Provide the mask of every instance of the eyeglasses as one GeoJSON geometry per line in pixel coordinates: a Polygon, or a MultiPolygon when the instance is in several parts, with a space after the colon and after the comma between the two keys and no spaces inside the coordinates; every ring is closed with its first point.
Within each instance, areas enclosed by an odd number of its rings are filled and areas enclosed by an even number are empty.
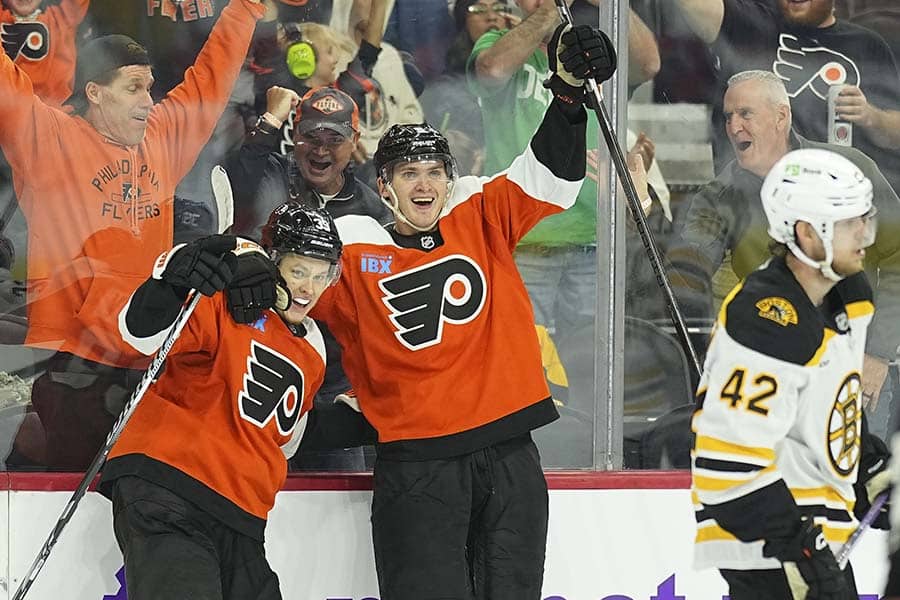
{"type": "Polygon", "coordinates": [[[475,3],[467,7],[467,13],[477,15],[483,14],[490,10],[499,14],[509,14],[512,12],[512,8],[506,4],[501,2],[496,2],[489,5],[487,4],[475,3]]]}

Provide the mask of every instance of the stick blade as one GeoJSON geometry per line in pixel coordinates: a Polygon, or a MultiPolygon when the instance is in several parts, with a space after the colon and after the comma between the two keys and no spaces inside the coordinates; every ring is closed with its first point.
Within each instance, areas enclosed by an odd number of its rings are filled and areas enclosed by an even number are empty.
{"type": "Polygon", "coordinates": [[[223,233],[229,229],[233,224],[234,218],[234,202],[232,188],[226,170],[220,165],[216,165],[211,172],[211,180],[212,188],[217,207],[218,221],[218,233],[223,233]]]}

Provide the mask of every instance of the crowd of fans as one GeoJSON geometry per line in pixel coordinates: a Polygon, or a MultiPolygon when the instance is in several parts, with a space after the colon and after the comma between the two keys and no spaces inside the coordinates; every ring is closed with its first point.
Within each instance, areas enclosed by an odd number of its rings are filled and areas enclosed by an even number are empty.
{"type": "MultiPolygon", "coordinates": [[[[263,0],[258,8],[242,0],[0,0],[0,36],[7,59],[0,62],[0,327],[0,467],[23,470],[81,469],[90,461],[147,364],[109,336],[120,308],[163,250],[216,232],[221,221],[209,179],[214,165],[224,165],[234,187],[234,234],[257,238],[271,209],[288,199],[338,215],[365,214],[385,224],[393,218],[378,195],[372,156],[380,136],[393,124],[428,122],[448,137],[461,175],[494,175],[525,148],[550,102],[546,42],[559,20],[554,0],[263,0]],[[128,88],[105,92],[103,74],[125,64],[135,71],[128,88]],[[95,191],[103,195],[103,214],[88,214],[76,205],[95,191]],[[109,143],[99,147],[81,141],[85,127],[97,129],[109,143]]],[[[759,267],[769,246],[758,192],[768,169],[792,148],[829,146],[856,163],[875,184],[879,221],[877,244],[867,253],[867,270],[876,292],[877,313],[869,334],[862,393],[873,431],[885,437],[894,414],[895,362],[900,333],[900,201],[894,191],[900,182],[900,77],[893,51],[900,45],[900,12],[886,0],[630,0],[627,67],[618,73],[631,98],[660,107],[684,102],[709,106],[708,143],[715,163],[707,184],[667,187],[679,139],[661,139],[636,128],[625,141],[629,168],[684,316],[695,325],[699,352],[729,283],[759,267]]],[[[536,433],[546,467],[591,467],[596,394],[594,352],[598,282],[607,278],[597,253],[598,205],[610,202],[600,185],[611,170],[595,118],[588,119],[589,176],[573,208],[540,222],[521,242],[515,258],[532,300],[548,380],[564,418],[536,433]]],[[[668,312],[638,234],[630,221],[625,230],[626,317],[642,324],[627,328],[625,376],[626,466],[685,466],[690,395],[671,378],[697,380],[676,347],[674,360],[660,360],[652,336],[666,336],[668,312]]],[[[308,455],[293,468],[362,470],[371,464],[364,449],[308,455]]],[[[329,367],[317,403],[351,391],[340,365],[340,348],[323,326],[329,367]]],[[[604,0],[571,1],[575,22],[598,24],[604,0]]]]}

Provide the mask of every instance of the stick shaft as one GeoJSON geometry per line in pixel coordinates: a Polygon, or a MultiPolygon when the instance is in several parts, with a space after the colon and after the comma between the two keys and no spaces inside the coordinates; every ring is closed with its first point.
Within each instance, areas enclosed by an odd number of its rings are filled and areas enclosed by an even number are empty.
{"type": "MultiPolygon", "coordinates": [[[[664,271],[661,255],[647,224],[633,180],[628,170],[626,160],[616,135],[612,128],[610,119],[602,99],[600,88],[595,79],[589,78],[584,82],[593,101],[591,107],[594,111],[614,165],[617,176],[623,188],[630,211],[658,284],[662,290],[669,314],[686,355],[698,375],[702,373],[701,365],[670,283],[664,271]]],[[[566,0],[555,0],[562,21],[571,26],[575,25],[566,0]]]]}

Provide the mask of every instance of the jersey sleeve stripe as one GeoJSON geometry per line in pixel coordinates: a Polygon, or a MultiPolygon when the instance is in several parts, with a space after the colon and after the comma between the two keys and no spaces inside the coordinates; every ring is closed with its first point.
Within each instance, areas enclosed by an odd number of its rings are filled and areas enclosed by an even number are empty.
{"type": "Polygon", "coordinates": [[[759,471],[768,465],[750,463],[706,457],[701,457],[695,458],[695,467],[701,469],[709,471],[717,471],[729,473],[745,473],[759,471]]]}
{"type": "Polygon", "coordinates": [[[529,145],[523,154],[515,159],[507,171],[507,179],[520,187],[530,197],[556,205],[564,209],[571,207],[574,203],[583,183],[583,178],[576,181],[569,181],[558,177],[546,166],[539,161],[529,145]]]}
{"type": "Polygon", "coordinates": [[[812,504],[811,501],[832,507],[838,506],[847,508],[847,510],[852,511],[855,504],[855,499],[851,499],[845,498],[832,488],[828,487],[821,487],[817,488],[790,488],[791,495],[797,500],[798,504],[812,504]]]}
{"type": "Polygon", "coordinates": [[[698,524],[695,540],[698,543],[713,541],[738,541],[737,537],[720,527],[714,520],[698,524]]]}
{"type": "MultiPolygon", "coordinates": [[[[701,495],[705,492],[722,492],[729,491],[739,488],[745,488],[751,484],[758,482],[760,484],[751,486],[755,490],[771,483],[770,478],[764,476],[777,472],[773,463],[764,469],[747,473],[727,473],[717,472],[711,476],[702,475],[699,469],[695,469],[692,480],[695,488],[701,495]]],[[[741,496],[753,490],[743,490],[741,496]]]]}
{"type": "Polygon", "coordinates": [[[760,459],[768,463],[774,462],[775,458],[775,452],[772,448],[745,446],[707,436],[697,436],[695,447],[699,455],[705,451],[722,453],[722,454],[743,456],[753,458],[760,459]]]}
{"type": "Polygon", "coordinates": [[[144,338],[135,336],[128,328],[126,320],[126,315],[131,303],[131,297],[128,302],[119,313],[118,318],[118,324],[121,337],[126,343],[146,356],[152,356],[162,345],[169,331],[167,326],[154,335],[144,338]]]}
{"type": "Polygon", "coordinates": [[[718,314],[717,323],[724,327],[726,323],[727,311],[728,306],[735,296],[740,292],[743,287],[744,281],[742,281],[734,287],[726,296],[723,301],[718,314]]]}
{"type": "MultiPolygon", "coordinates": [[[[698,524],[695,540],[698,543],[717,541],[738,541],[737,537],[720,527],[715,520],[710,520],[698,524]]],[[[825,539],[829,542],[841,544],[847,541],[855,528],[854,524],[850,524],[850,527],[838,526],[828,523],[823,523],[822,527],[825,539]]]]}
{"type": "Polygon", "coordinates": [[[826,351],[829,342],[837,333],[831,329],[825,328],[823,338],[821,343],[811,359],[806,364],[806,366],[812,366],[818,364],[822,357],[826,351]]]}
{"type": "Polygon", "coordinates": [[[852,319],[873,314],[874,312],[874,304],[870,301],[862,300],[864,301],[858,301],[852,302],[846,305],[846,310],[848,318],[852,319]]]}

